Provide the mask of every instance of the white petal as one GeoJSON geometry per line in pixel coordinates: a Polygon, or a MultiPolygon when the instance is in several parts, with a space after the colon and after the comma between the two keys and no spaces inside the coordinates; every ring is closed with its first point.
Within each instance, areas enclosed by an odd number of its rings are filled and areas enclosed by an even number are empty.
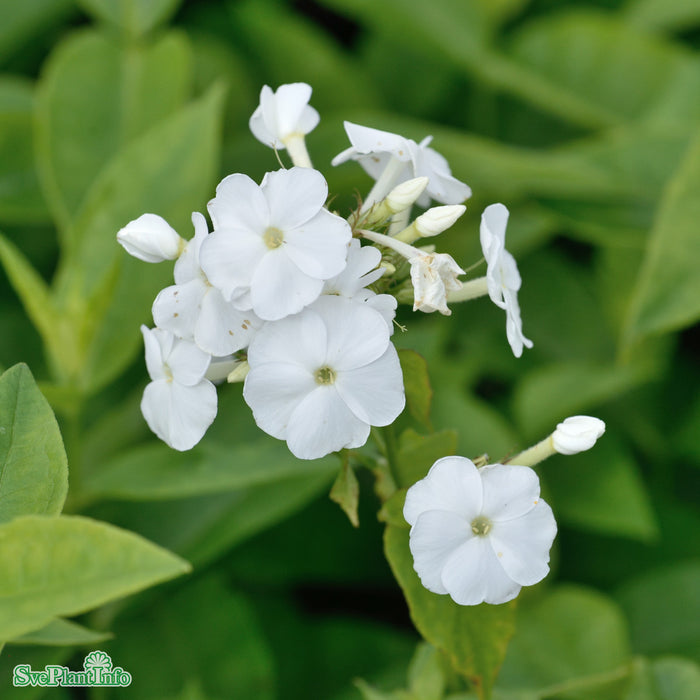
{"type": "Polygon", "coordinates": [[[288,423],[287,443],[291,452],[300,459],[316,459],[346,447],[358,447],[364,444],[369,436],[370,426],[355,417],[332,386],[319,386],[296,407],[288,423]]]}
{"type": "Polygon", "coordinates": [[[200,253],[200,258],[202,269],[210,283],[221,291],[225,299],[229,300],[240,291],[250,286],[253,274],[268,250],[260,236],[252,233],[222,229],[211,234],[203,244],[200,253]]]}
{"type": "Polygon", "coordinates": [[[378,268],[381,258],[381,252],[373,246],[361,246],[358,239],[351,239],[348,245],[348,250],[346,260],[346,266],[340,274],[328,280],[324,286],[324,293],[336,293],[348,297],[354,296],[358,291],[379,279],[385,272],[384,268],[378,268]]]}
{"type": "Polygon", "coordinates": [[[269,208],[265,197],[260,187],[246,175],[237,173],[228,176],[220,182],[216,189],[216,197],[208,203],[208,208],[215,230],[222,228],[240,229],[257,233],[261,235],[269,225],[269,208]]]}
{"type": "Polygon", "coordinates": [[[403,161],[409,161],[411,157],[408,140],[401,136],[396,134],[355,124],[345,121],[344,126],[349,139],[356,151],[360,154],[365,154],[386,152],[403,161]]]}
{"type": "Polygon", "coordinates": [[[324,280],[339,274],[346,266],[347,245],[352,236],[350,227],[345,220],[321,208],[311,220],[296,228],[286,231],[285,238],[287,255],[302,271],[310,276],[324,280]]]}
{"type": "Polygon", "coordinates": [[[310,99],[312,93],[312,89],[308,84],[302,82],[281,85],[276,91],[275,97],[278,127],[280,135],[283,139],[288,134],[296,132],[298,128],[297,125],[310,99]]]}
{"type": "Polygon", "coordinates": [[[389,344],[389,335],[386,323],[379,313],[365,304],[360,304],[344,298],[335,296],[322,296],[314,305],[314,309],[322,318],[328,331],[326,363],[338,372],[365,366],[383,355],[389,344]]]}
{"type": "Polygon", "coordinates": [[[503,249],[505,244],[505,233],[509,215],[508,209],[502,203],[497,203],[487,207],[482,214],[480,228],[480,243],[485,256],[488,262],[490,262],[491,251],[503,249]]]}
{"type": "Polygon", "coordinates": [[[154,321],[158,327],[168,330],[180,338],[192,339],[196,322],[199,315],[201,302],[207,290],[207,286],[201,278],[196,278],[184,284],[170,286],[160,291],[153,304],[152,311],[154,321]]]}
{"type": "Polygon", "coordinates": [[[415,171],[415,176],[427,176],[430,180],[426,191],[434,199],[443,204],[459,204],[471,196],[471,189],[466,185],[452,176],[447,160],[435,150],[426,146],[422,146],[415,160],[416,164],[415,171]]]}
{"type": "Polygon", "coordinates": [[[402,371],[396,350],[390,342],[385,353],[378,359],[366,366],[337,373],[335,388],[357,418],[373,426],[385,426],[391,424],[403,410],[405,403],[402,371]]]}
{"type": "MultiPolygon", "coordinates": [[[[181,285],[186,283],[201,276],[201,271],[199,263],[199,252],[203,241],[207,239],[208,231],[206,224],[202,228],[196,223],[194,237],[185,244],[183,251],[175,264],[174,271],[174,280],[176,284],[181,285]]],[[[198,222],[194,214],[193,214],[193,222],[198,222]]]]}
{"type": "Polygon", "coordinates": [[[547,503],[540,499],[537,506],[522,517],[502,522],[494,522],[488,537],[495,553],[507,575],[521,585],[531,585],[543,579],[548,573],[549,552],[557,531],[556,523],[551,509],[547,503]]]}
{"type": "Polygon", "coordinates": [[[181,451],[189,450],[200,441],[204,434],[215,418],[217,409],[217,397],[215,388],[211,382],[204,380],[194,386],[183,386],[173,381],[159,380],[149,384],[145,389],[141,405],[142,413],[152,431],[172,448],[181,451]]]}
{"type": "Polygon", "coordinates": [[[380,313],[384,319],[391,335],[394,331],[394,326],[393,319],[395,318],[397,306],[397,301],[395,297],[387,294],[380,294],[369,297],[366,301],[366,304],[380,313]]]}
{"type": "Polygon", "coordinates": [[[240,311],[234,307],[232,303],[225,300],[219,290],[213,287],[209,287],[202,300],[201,309],[195,328],[194,334],[195,340],[200,347],[213,355],[220,356],[228,355],[247,346],[260,322],[252,311],[240,311]]]}
{"type": "Polygon", "coordinates": [[[421,514],[412,528],[410,534],[409,546],[414,562],[414,568],[424,586],[432,592],[439,594],[446,594],[447,590],[442,583],[441,576],[442,570],[451,554],[469,539],[474,536],[471,530],[470,523],[463,517],[453,512],[443,511],[428,511],[421,514]]]}
{"type": "Polygon", "coordinates": [[[288,424],[291,414],[308,395],[318,387],[311,372],[295,364],[276,363],[263,365],[250,371],[245,380],[243,395],[246,402],[252,410],[257,425],[267,433],[279,439],[286,439],[288,424]]]}
{"type": "Polygon", "coordinates": [[[493,464],[483,467],[480,471],[483,488],[483,501],[482,512],[492,521],[505,521],[520,517],[534,508],[540,500],[540,484],[536,473],[528,467],[512,465],[493,464]]]}
{"type": "Polygon", "coordinates": [[[328,193],[328,188],[322,173],[310,168],[293,167],[288,170],[280,170],[266,173],[261,185],[262,190],[267,200],[269,208],[269,226],[278,228],[284,232],[302,225],[317,215],[325,203],[328,193]]]}
{"type": "Polygon", "coordinates": [[[463,517],[470,523],[482,510],[482,486],[479,471],[469,459],[458,456],[449,456],[437,460],[431,468],[427,476],[413,485],[408,490],[403,511],[404,517],[410,525],[414,525],[421,513],[432,510],[441,510],[453,512],[463,517]]]}
{"type": "Polygon", "coordinates": [[[202,380],[209,366],[211,358],[210,354],[206,352],[189,340],[175,339],[171,350],[164,359],[171,371],[174,382],[186,386],[194,386],[202,380]]]}
{"type": "Polygon", "coordinates": [[[253,309],[260,318],[266,320],[277,320],[298,312],[317,298],[321,291],[323,284],[321,280],[312,278],[302,272],[287,256],[284,245],[265,254],[256,268],[251,283],[251,298],[253,309]]]}
{"type": "Polygon", "coordinates": [[[140,328],[144,339],[145,353],[145,361],[150,378],[155,381],[166,377],[163,365],[163,355],[169,353],[172,346],[173,340],[173,335],[165,330],[159,329],[149,329],[142,324],[140,328]]]}
{"type": "Polygon", "coordinates": [[[270,323],[266,323],[256,334],[248,350],[248,363],[254,368],[270,363],[292,363],[304,368],[311,374],[325,363],[327,339],[326,327],[318,314],[306,309],[300,314],[270,323]]]}
{"type": "Polygon", "coordinates": [[[491,546],[487,537],[473,537],[451,554],[442,571],[441,578],[443,585],[454,601],[461,605],[477,605],[481,603],[500,604],[511,600],[517,596],[521,587],[506,574],[491,546]]]}

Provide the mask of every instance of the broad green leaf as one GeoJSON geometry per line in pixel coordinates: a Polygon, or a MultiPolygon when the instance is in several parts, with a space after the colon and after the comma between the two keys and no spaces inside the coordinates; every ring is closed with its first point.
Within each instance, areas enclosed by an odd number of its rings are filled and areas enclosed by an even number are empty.
{"type": "MultiPolygon", "coordinates": [[[[579,687],[583,692],[575,697],[590,700],[606,700],[612,696],[606,691],[606,686],[615,686],[629,674],[630,657],[625,622],[621,612],[611,600],[599,593],[572,586],[564,586],[546,594],[532,604],[522,604],[518,610],[517,631],[511,642],[498,681],[499,689],[519,691],[537,691],[537,697],[568,697],[567,690],[574,693],[579,687]]],[[[612,698],[619,698],[619,688],[612,698]]]]}
{"type": "Polygon", "coordinates": [[[70,620],[65,620],[61,618],[56,618],[40,629],[25,634],[8,641],[9,644],[18,645],[61,646],[93,646],[112,637],[112,633],[98,632],[89,629],[70,620]]]}
{"type": "Polygon", "coordinates": [[[147,33],[168,19],[176,10],[183,0],[78,0],[79,4],[88,12],[98,19],[114,25],[121,29],[128,35],[134,37],[147,33]]]}
{"type": "Polygon", "coordinates": [[[551,502],[560,521],[582,529],[651,542],[658,537],[659,531],[650,496],[633,454],[614,434],[603,435],[592,450],[575,456],[553,456],[542,468],[551,496],[551,502]]]}
{"type": "Polygon", "coordinates": [[[339,504],[354,527],[359,527],[358,505],[359,501],[359,483],[349,460],[345,459],[338,475],[332,487],[329,495],[331,500],[339,504]]]}
{"type": "Polygon", "coordinates": [[[629,621],[632,645],[635,652],[651,655],[678,653],[700,659],[700,600],[697,595],[700,590],[700,561],[690,560],[645,573],[628,582],[620,589],[617,598],[629,621]]]}
{"type": "Polygon", "coordinates": [[[124,668],[132,674],[134,681],[124,696],[136,700],[148,700],[173,696],[189,683],[199,683],[205,698],[246,698],[268,700],[274,697],[275,675],[272,655],[251,603],[243,595],[232,590],[229,584],[211,576],[192,581],[156,601],[149,602],[147,609],[136,607],[116,622],[114,640],[103,647],[124,668]]]}
{"type": "Polygon", "coordinates": [[[0,22],[0,61],[3,62],[17,50],[21,48],[37,34],[48,28],[65,20],[74,12],[74,0],[27,0],[20,2],[6,0],[2,5],[2,22],[0,22]]]}
{"type": "Polygon", "coordinates": [[[638,660],[635,664],[633,676],[629,687],[621,700],[696,700],[700,695],[700,667],[688,659],[682,658],[667,657],[653,661],[642,659],[638,660]]]}
{"type": "Polygon", "coordinates": [[[421,355],[414,351],[402,348],[399,352],[399,357],[403,374],[407,408],[412,417],[426,427],[430,427],[430,409],[433,393],[430,383],[427,363],[421,355]]]}
{"type": "Polygon", "coordinates": [[[408,530],[387,525],[384,538],[385,553],[395,576],[405,595],[413,622],[424,638],[447,655],[455,669],[472,681],[480,691],[480,698],[490,698],[494,680],[503,660],[510,639],[514,631],[515,605],[511,603],[500,605],[459,606],[447,596],[441,596],[430,592],[423,587],[413,568],[413,562],[408,543],[408,530]]]}
{"type": "Polygon", "coordinates": [[[439,651],[427,643],[420,643],[409,667],[408,679],[410,691],[418,698],[425,700],[442,700],[446,684],[441,662],[441,656],[439,651]]]}
{"type": "Polygon", "coordinates": [[[362,679],[359,678],[354,680],[354,683],[361,695],[363,700],[409,700],[401,691],[397,692],[388,692],[388,693],[380,691],[376,688],[362,679]]]}
{"type": "Polygon", "coordinates": [[[625,19],[633,25],[659,31],[680,31],[693,28],[700,24],[700,3],[696,0],[675,0],[671,2],[664,0],[630,0],[625,4],[625,19]]]}
{"type": "Polygon", "coordinates": [[[71,247],[74,243],[71,225],[95,179],[115,154],[182,105],[189,91],[190,79],[190,51],[185,39],[178,33],[167,33],[154,43],[121,43],[108,35],[94,30],[84,30],[69,36],[52,54],[39,81],[37,99],[36,139],[38,162],[44,191],[55,219],[63,235],[63,242],[71,247]]]}
{"type": "MultiPolygon", "coordinates": [[[[0,678],[6,679],[2,694],[3,700],[39,700],[47,697],[47,689],[38,687],[14,687],[11,681],[14,667],[19,664],[29,664],[33,670],[42,670],[48,665],[66,665],[74,651],[69,647],[61,647],[6,645],[0,657],[0,678]]],[[[65,695],[60,695],[61,688],[53,688],[50,693],[54,696],[54,700],[68,700],[65,695]]]]}
{"type": "Polygon", "coordinates": [[[41,193],[34,163],[32,118],[34,93],[32,83],[20,77],[6,76],[0,79],[0,222],[9,223],[46,222],[50,217],[41,193]]]}
{"type": "Polygon", "coordinates": [[[36,385],[29,369],[21,364],[6,371],[0,378],[0,523],[5,523],[20,515],[58,515],[62,510],[68,487],[68,468],[62,438],[53,412],[36,385]]]}
{"type": "Polygon", "coordinates": [[[71,616],[187,572],[190,566],[183,560],[136,535],[108,524],[77,516],[50,518],[38,516],[24,516],[0,526],[0,568],[5,572],[0,584],[0,637],[11,639],[44,626],[57,616],[71,616]]]}
{"type": "Polygon", "coordinates": [[[628,346],[648,334],[672,331],[693,323],[700,318],[700,279],[695,262],[700,254],[700,231],[696,225],[700,214],[700,203],[696,195],[700,182],[700,132],[689,146],[687,153],[678,170],[666,188],[648,244],[628,313],[625,336],[628,346]]]}
{"type": "Polygon", "coordinates": [[[457,446],[457,433],[453,430],[445,430],[424,436],[409,428],[402,433],[399,439],[399,448],[397,456],[397,468],[399,479],[398,486],[406,488],[425,476],[435,461],[440,458],[455,454],[457,446]]]}
{"type": "Polygon", "coordinates": [[[294,457],[281,441],[262,439],[256,442],[224,445],[207,440],[192,451],[176,452],[163,443],[155,443],[136,448],[119,456],[99,469],[95,469],[86,477],[85,492],[92,496],[131,500],[165,500],[219,493],[274,483],[298,476],[326,475],[338,467],[338,461],[331,456],[322,460],[300,460],[294,457]]]}

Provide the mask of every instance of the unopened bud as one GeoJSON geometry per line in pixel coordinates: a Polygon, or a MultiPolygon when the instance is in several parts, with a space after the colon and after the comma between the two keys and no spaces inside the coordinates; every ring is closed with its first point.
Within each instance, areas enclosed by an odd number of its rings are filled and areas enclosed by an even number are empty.
{"type": "Polygon", "coordinates": [[[247,361],[242,361],[227,375],[227,383],[235,383],[244,381],[250,369],[250,367],[247,361]]]}
{"type": "Polygon", "coordinates": [[[129,254],[143,261],[153,263],[177,259],[184,248],[185,242],[177,233],[162,217],[147,213],[128,224],[117,233],[117,240],[129,254]]]}
{"type": "Polygon", "coordinates": [[[556,452],[566,455],[572,455],[592,448],[598,439],[605,431],[605,423],[600,419],[589,416],[574,416],[566,419],[558,425],[552,436],[552,442],[556,452]]]}
{"type": "Polygon", "coordinates": [[[390,191],[385,200],[392,214],[401,212],[412,206],[425,190],[430,180],[426,177],[418,177],[402,183],[390,191]]]}
{"type": "Polygon", "coordinates": [[[462,216],[466,210],[465,205],[450,205],[434,207],[417,217],[414,223],[416,230],[421,237],[430,237],[438,235],[452,226],[460,216],[462,216]]]}

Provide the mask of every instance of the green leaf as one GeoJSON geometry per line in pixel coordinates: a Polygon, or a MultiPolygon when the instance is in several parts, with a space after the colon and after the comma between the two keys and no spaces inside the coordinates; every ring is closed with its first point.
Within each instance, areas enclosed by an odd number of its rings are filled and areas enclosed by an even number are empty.
{"type": "MultiPolygon", "coordinates": [[[[45,688],[26,686],[28,687],[14,687],[11,682],[14,667],[19,664],[28,664],[33,670],[42,670],[48,665],[66,665],[72,655],[73,651],[70,647],[64,646],[59,647],[41,646],[20,646],[8,645],[3,650],[0,660],[0,677],[7,679],[6,686],[3,690],[3,700],[39,700],[48,696],[45,688]]],[[[66,696],[60,694],[61,688],[55,688],[49,691],[55,697],[51,700],[69,700],[66,696]]]]}
{"type": "Polygon", "coordinates": [[[257,442],[226,445],[206,441],[187,453],[177,452],[161,442],[138,447],[121,455],[86,477],[84,491],[92,497],[134,500],[164,500],[219,493],[273,483],[300,476],[327,475],[339,465],[332,456],[321,460],[302,460],[295,458],[281,441],[261,439],[257,442]]]}
{"type": "Polygon", "coordinates": [[[653,30],[670,31],[681,31],[694,28],[700,23],[700,4],[695,0],[675,0],[671,3],[664,0],[631,0],[624,5],[625,17],[628,22],[634,25],[653,30]]]}
{"type": "Polygon", "coordinates": [[[634,457],[626,445],[610,434],[602,437],[593,450],[573,456],[553,456],[542,468],[557,517],[575,527],[602,533],[633,538],[646,542],[653,542],[660,534],[648,491],[634,457]]]}
{"type": "MultiPolygon", "coordinates": [[[[559,696],[575,690],[579,684],[585,689],[588,682],[591,688],[590,693],[574,696],[594,700],[606,700],[609,696],[603,689],[608,685],[617,683],[627,675],[630,658],[625,622],[621,612],[611,600],[599,593],[571,586],[562,586],[529,605],[523,604],[518,611],[517,632],[511,642],[497,685],[504,690],[537,691],[537,697],[559,696]]],[[[612,697],[619,697],[619,692],[612,697]]]]}
{"type": "Polygon", "coordinates": [[[189,91],[190,81],[190,51],[186,40],[178,33],[167,33],[154,43],[121,43],[107,35],[94,30],[84,30],[70,35],[50,56],[38,85],[36,129],[37,158],[46,197],[63,236],[62,242],[70,247],[75,244],[70,226],[94,180],[115,154],[182,105],[189,91]]]}
{"type": "Polygon", "coordinates": [[[414,419],[430,429],[430,409],[433,393],[430,382],[426,360],[418,353],[412,350],[402,349],[398,352],[403,374],[407,408],[414,419]]]}
{"type": "Polygon", "coordinates": [[[89,629],[72,621],[56,618],[40,629],[25,634],[8,641],[9,644],[18,645],[61,646],[93,646],[112,637],[112,633],[98,632],[89,629]]]}
{"type": "Polygon", "coordinates": [[[700,695],[700,667],[688,659],[669,657],[653,661],[642,659],[635,662],[633,677],[627,692],[623,695],[622,700],[696,700],[700,695]]]}
{"type": "Polygon", "coordinates": [[[49,220],[49,214],[41,193],[34,160],[32,120],[34,95],[32,85],[27,79],[11,76],[0,77],[0,221],[8,223],[24,223],[45,222],[49,220]]]}
{"type": "Polygon", "coordinates": [[[183,560],[136,535],[107,524],[76,516],[50,518],[39,516],[24,516],[0,526],[0,568],[4,573],[0,586],[0,628],[5,639],[11,639],[44,626],[57,616],[73,615],[187,572],[190,566],[183,560]]]}
{"type": "Polygon", "coordinates": [[[46,400],[38,389],[30,372],[26,365],[19,364],[8,370],[0,377],[0,524],[22,515],[58,515],[62,509],[68,489],[68,469],[62,438],[54,415],[46,400]]]}
{"type": "Polygon", "coordinates": [[[632,644],[635,651],[642,654],[655,655],[675,653],[688,655],[700,660],[700,601],[697,596],[700,589],[700,562],[691,560],[647,572],[628,582],[619,591],[617,598],[629,621],[632,644]]]}
{"type": "Polygon", "coordinates": [[[358,507],[359,499],[359,483],[352,467],[348,459],[344,459],[341,469],[331,489],[330,495],[330,499],[339,504],[354,527],[359,527],[358,507]]]}
{"type": "Polygon", "coordinates": [[[128,35],[134,37],[147,33],[170,18],[181,4],[182,0],[77,0],[80,5],[97,19],[114,25],[121,29],[128,35]]]}
{"type": "Polygon", "coordinates": [[[667,186],[647,246],[645,258],[639,274],[626,322],[625,339],[628,346],[648,334],[672,331],[694,323],[700,316],[700,279],[695,262],[700,254],[700,234],[697,223],[700,213],[700,203],[696,195],[700,184],[700,132],[689,146],[687,153],[678,170],[667,186]]]}
{"type": "Polygon", "coordinates": [[[418,698],[425,700],[442,700],[446,684],[441,662],[441,656],[437,649],[426,643],[420,643],[409,667],[408,679],[410,691],[418,698]]]}
{"type": "Polygon", "coordinates": [[[385,553],[395,576],[403,591],[407,601],[412,620],[423,637],[435,647],[445,652],[455,669],[472,681],[479,688],[481,698],[489,698],[494,681],[504,657],[509,640],[514,631],[515,605],[511,603],[500,605],[459,606],[447,596],[439,596],[424,589],[413,567],[413,562],[408,543],[408,530],[387,525],[384,538],[385,553]]]}
{"type": "Polygon", "coordinates": [[[455,454],[457,446],[457,433],[453,430],[445,430],[425,436],[421,435],[409,428],[402,433],[399,439],[399,448],[397,456],[397,468],[399,479],[398,487],[408,487],[424,477],[436,460],[442,457],[455,454]]]}

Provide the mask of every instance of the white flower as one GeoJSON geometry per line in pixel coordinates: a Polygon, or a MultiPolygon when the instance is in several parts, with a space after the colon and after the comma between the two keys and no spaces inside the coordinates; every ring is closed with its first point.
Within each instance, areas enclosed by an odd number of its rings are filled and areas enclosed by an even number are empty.
{"type": "Polygon", "coordinates": [[[208,228],[204,217],[198,213],[193,213],[192,218],[196,234],[186,245],[185,249],[176,263],[174,271],[175,285],[166,288],[159,293],[152,307],[154,321],[158,327],[168,330],[180,338],[193,341],[204,351],[215,356],[225,356],[247,346],[253,333],[260,325],[260,321],[252,311],[241,311],[223,297],[220,291],[209,283],[200,266],[199,257],[202,244],[208,237],[208,228]]]}
{"type": "Polygon", "coordinates": [[[527,467],[496,464],[477,469],[469,459],[462,457],[447,457],[437,460],[426,477],[408,489],[404,509],[404,517],[411,526],[410,549],[414,559],[414,567],[425,587],[436,594],[448,594],[459,605],[500,604],[513,599],[523,586],[537,583],[548,574],[549,551],[556,534],[556,525],[551,509],[540,497],[539,481],[534,471],[527,467]]]}
{"type": "Polygon", "coordinates": [[[260,104],[250,118],[249,126],[254,136],[265,145],[278,149],[287,148],[289,139],[307,134],[315,128],[319,122],[319,113],[308,104],[313,89],[306,83],[293,83],[280,86],[275,93],[268,85],[263,86],[260,95],[260,104]]]}
{"type": "Polygon", "coordinates": [[[386,323],[379,313],[366,305],[336,296],[325,296],[299,314],[266,325],[258,332],[248,351],[249,372],[246,377],[243,394],[259,427],[276,438],[286,440],[292,454],[303,459],[314,459],[344,448],[354,448],[363,445],[369,436],[370,426],[383,426],[392,423],[402,411],[405,403],[402,374],[397,354],[390,341],[386,323]]]}
{"type": "Polygon", "coordinates": [[[460,216],[462,216],[466,210],[465,205],[445,205],[447,206],[433,207],[415,219],[414,225],[417,232],[422,237],[432,237],[438,235],[452,226],[460,216]]]}
{"type": "Polygon", "coordinates": [[[592,448],[605,431],[605,423],[598,418],[580,415],[567,418],[562,423],[558,424],[556,429],[552,435],[552,440],[554,448],[559,454],[572,455],[592,448]]]}
{"type": "Polygon", "coordinates": [[[377,199],[382,199],[391,188],[397,184],[416,177],[428,177],[429,181],[426,191],[418,200],[419,205],[427,207],[431,197],[443,204],[458,204],[471,196],[471,189],[465,184],[453,177],[447,160],[428,145],[433,138],[429,136],[419,143],[392,133],[358,125],[345,121],[344,126],[352,146],[339,154],[331,161],[334,166],[351,159],[358,161],[368,174],[377,181],[384,175],[388,180],[383,189],[387,190],[378,194],[377,199]],[[391,172],[391,177],[387,177],[386,172],[391,172]]]}
{"type": "Polygon", "coordinates": [[[153,214],[147,213],[132,221],[117,233],[117,240],[129,254],[143,261],[153,263],[176,259],[182,252],[185,242],[169,224],[161,217],[153,214]]]}
{"type": "Polygon", "coordinates": [[[189,450],[199,442],[215,418],[217,410],[217,397],[215,387],[204,377],[210,362],[210,356],[191,342],[177,338],[170,332],[158,328],[151,330],[142,325],[141,330],[144,338],[146,363],[151,382],[146,386],[141,403],[141,410],[151,430],[172,448],[181,451],[189,450]]]}
{"type": "Polygon", "coordinates": [[[523,335],[517,293],[521,286],[521,278],[514,258],[505,248],[505,234],[509,213],[507,208],[502,204],[494,204],[487,207],[482,214],[480,230],[480,239],[483,252],[488,266],[486,275],[489,296],[495,304],[506,311],[507,318],[506,329],[508,341],[515,356],[520,358],[524,346],[530,348],[534,345],[523,335]]]}
{"type": "Polygon", "coordinates": [[[332,295],[344,297],[360,303],[365,303],[380,312],[387,323],[391,334],[393,334],[393,322],[397,306],[396,298],[388,294],[377,294],[366,287],[378,280],[384,274],[384,268],[378,267],[381,260],[381,252],[373,246],[361,246],[359,240],[353,238],[349,244],[346,267],[340,274],[326,281],[323,286],[322,295],[332,295]]]}
{"type": "Polygon", "coordinates": [[[245,175],[235,174],[227,177],[218,185],[216,197],[208,204],[215,230],[203,243],[200,255],[202,267],[209,281],[222,292],[223,296],[241,310],[252,309],[263,320],[277,320],[297,312],[314,301],[321,293],[324,281],[340,273],[344,269],[351,232],[348,222],[322,208],[327,196],[327,183],[319,172],[311,169],[295,167],[267,173],[260,186],[245,175]]]}
{"type": "Polygon", "coordinates": [[[414,289],[414,303],[413,310],[420,310],[427,313],[437,311],[445,315],[452,314],[446,303],[447,292],[460,289],[462,284],[456,277],[465,273],[449,254],[433,253],[424,252],[417,249],[421,254],[409,258],[411,279],[414,289]]]}

